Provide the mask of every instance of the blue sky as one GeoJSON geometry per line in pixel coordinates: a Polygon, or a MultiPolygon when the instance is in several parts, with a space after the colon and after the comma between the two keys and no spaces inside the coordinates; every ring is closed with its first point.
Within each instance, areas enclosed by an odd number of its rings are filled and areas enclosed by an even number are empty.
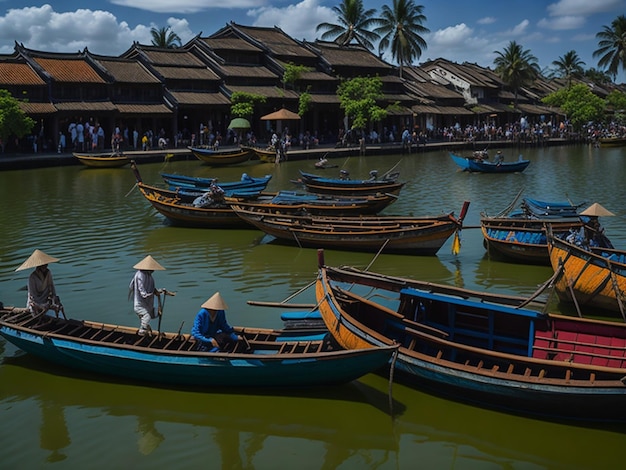
{"type": "MultiPolygon", "coordinates": [[[[336,22],[331,7],[339,4],[338,0],[103,0],[96,2],[65,0],[61,2],[39,3],[28,0],[0,0],[0,54],[12,53],[16,41],[29,48],[44,51],[75,52],[87,48],[95,54],[117,55],[128,49],[134,41],[150,45],[152,27],[170,26],[185,42],[200,33],[206,37],[232,21],[249,26],[277,26],[296,39],[316,40],[319,36],[314,27],[321,22],[336,22]]],[[[494,51],[502,51],[512,39],[536,56],[542,69],[550,68],[552,62],[571,50],[575,50],[588,68],[597,68],[597,60],[591,55],[597,48],[596,34],[620,15],[626,13],[626,0],[471,0],[417,0],[427,20],[424,24],[431,32],[423,36],[429,45],[418,62],[441,57],[457,62],[466,61],[489,67],[493,67],[494,51]]],[[[364,0],[365,7],[379,9],[382,4],[392,5],[392,1],[364,0]]],[[[617,77],[617,83],[626,83],[626,76],[623,72],[617,77]]]]}

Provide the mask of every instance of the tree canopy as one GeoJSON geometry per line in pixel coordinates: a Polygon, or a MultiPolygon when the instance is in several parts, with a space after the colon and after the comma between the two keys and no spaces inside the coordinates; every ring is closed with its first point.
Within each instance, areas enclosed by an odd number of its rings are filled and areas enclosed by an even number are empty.
{"type": "Polygon", "coordinates": [[[386,110],[378,106],[377,102],[382,96],[382,80],[378,77],[356,77],[351,79],[343,81],[339,86],[337,92],[340,102],[340,106],[348,117],[352,120],[352,127],[360,129],[366,128],[368,122],[376,122],[385,118],[387,114],[386,110]]]}
{"type": "Polygon", "coordinates": [[[542,101],[548,105],[560,107],[572,124],[577,131],[584,125],[591,121],[599,122],[604,118],[605,100],[593,94],[587,85],[583,84],[576,84],[570,87],[561,89],[545,97],[542,101]]]}
{"type": "Polygon", "coordinates": [[[374,17],[376,9],[365,9],[362,0],[342,0],[341,5],[332,7],[333,12],[337,15],[337,23],[332,23],[324,22],[317,25],[316,31],[324,31],[320,38],[324,40],[331,40],[343,45],[347,44],[354,40],[356,40],[364,46],[371,50],[375,49],[373,43],[379,39],[379,35],[371,30],[378,24],[379,20],[374,17]]]}
{"type": "Polygon", "coordinates": [[[517,106],[518,92],[521,87],[531,82],[539,75],[540,71],[536,57],[531,54],[529,50],[524,50],[521,45],[512,40],[503,51],[493,51],[498,55],[494,60],[495,70],[502,80],[514,90],[515,98],[515,106],[517,106]]]}
{"type": "Polygon", "coordinates": [[[234,92],[231,96],[231,115],[234,117],[249,118],[253,115],[255,103],[263,103],[267,100],[264,96],[245,92],[234,92]]]}
{"type": "Polygon", "coordinates": [[[608,74],[615,78],[620,68],[626,71],[626,15],[621,15],[614,19],[610,26],[604,26],[604,29],[596,34],[596,38],[599,39],[598,48],[593,54],[593,57],[599,57],[598,66],[601,68],[605,68],[608,74]]]}
{"type": "Polygon", "coordinates": [[[556,74],[564,78],[568,81],[568,86],[571,86],[572,78],[582,76],[583,72],[583,66],[585,64],[579,57],[575,50],[571,50],[557,60],[553,61],[552,64],[556,69],[556,74]]]}
{"type": "Polygon", "coordinates": [[[169,27],[165,27],[157,28],[153,27],[150,32],[152,36],[152,45],[159,47],[166,48],[179,48],[182,44],[181,38],[169,27]]]}
{"type": "Polygon", "coordinates": [[[35,121],[24,113],[19,106],[19,101],[12,96],[6,89],[0,89],[0,139],[4,144],[12,134],[20,138],[30,133],[35,125],[35,121]]]}

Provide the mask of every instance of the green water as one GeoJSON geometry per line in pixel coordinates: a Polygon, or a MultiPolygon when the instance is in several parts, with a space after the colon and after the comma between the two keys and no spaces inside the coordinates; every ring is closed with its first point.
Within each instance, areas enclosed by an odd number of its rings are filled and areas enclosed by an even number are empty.
{"type": "MultiPolygon", "coordinates": [[[[0,468],[37,468],[57,462],[59,468],[131,466],[138,468],[346,468],[611,468],[621,464],[624,428],[562,424],[490,411],[442,399],[394,382],[390,404],[387,379],[372,375],[341,388],[301,391],[224,391],[172,390],[100,378],[56,368],[27,356],[0,338],[0,468]]],[[[133,325],[138,324],[127,295],[133,265],[149,253],[168,269],[154,274],[157,285],[178,293],[165,304],[162,329],[188,331],[200,304],[219,289],[229,305],[229,321],[239,325],[280,327],[279,309],[247,306],[247,301],[282,301],[315,279],[317,250],[275,244],[256,230],[211,230],[168,227],[134,187],[134,177],[129,169],[94,169],[74,166],[0,173],[2,244],[0,251],[0,300],[7,305],[25,305],[27,272],[13,271],[36,247],[62,260],[50,266],[69,317],[133,325]]],[[[601,220],[616,247],[626,247],[626,213],[623,208],[626,148],[600,149],[573,146],[522,150],[532,163],[523,174],[489,175],[459,173],[445,151],[420,154],[342,159],[335,162],[354,178],[365,177],[372,168],[383,172],[396,165],[406,183],[399,198],[385,213],[424,215],[459,210],[465,200],[471,201],[459,256],[452,255],[450,239],[436,257],[364,254],[326,250],[325,259],[329,265],[350,264],[375,271],[488,291],[529,295],[551,275],[551,268],[494,261],[486,256],[478,226],[481,210],[493,215],[506,207],[522,187],[526,195],[539,199],[599,202],[617,215],[601,220]]],[[[269,190],[291,189],[300,169],[313,172],[313,160],[275,165],[250,162],[236,167],[214,169],[193,160],[139,165],[145,183],[160,182],[159,171],[217,177],[223,181],[239,179],[244,171],[252,176],[273,175],[269,190]]],[[[292,300],[299,303],[315,302],[311,288],[292,300]]],[[[507,159],[517,159],[517,154],[509,149],[507,159]]],[[[338,174],[337,168],[323,171],[330,175],[338,174]]]]}

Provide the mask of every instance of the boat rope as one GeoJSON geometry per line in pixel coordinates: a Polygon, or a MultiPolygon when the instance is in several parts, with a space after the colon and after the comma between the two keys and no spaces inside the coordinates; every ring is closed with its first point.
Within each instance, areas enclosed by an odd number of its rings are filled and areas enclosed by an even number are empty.
{"type": "Polygon", "coordinates": [[[372,260],[365,269],[365,271],[368,271],[373,264],[386,246],[389,243],[390,239],[386,239],[385,241],[372,260]]]}
{"type": "Polygon", "coordinates": [[[395,368],[395,364],[397,359],[399,346],[394,352],[390,366],[388,391],[389,405],[390,415],[393,416],[393,400],[392,389],[394,372],[395,368]]]}
{"type": "Polygon", "coordinates": [[[134,190],[138,185],[137,181],[133,186],[128,192],[125,196],[126,197],[128,197],[134,190]]]}
{"type": "Polygon", "coordinates": [[[545,291],[549,287],[553,287],[553,284],[561,274],[563,267],[561,264],[559,267],[548,280],[541,284],[537,290],[528,298],[515,308],[523,308],[535,299],[545,291]]]}
{"type": "Polygon", "coordinates": [[[505,209],[495,216],[496,218],[505,216],[512,210],[523,193],[525,189],[523,186],[513,200],[505,209]]]}

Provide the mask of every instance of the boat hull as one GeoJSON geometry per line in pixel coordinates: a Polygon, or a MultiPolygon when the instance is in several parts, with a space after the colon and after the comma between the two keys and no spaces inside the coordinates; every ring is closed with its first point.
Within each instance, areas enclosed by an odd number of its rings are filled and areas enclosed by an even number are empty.
{"type": "Polygon", "coordinates": [[[131,162],[130,158],[124,155],[112,154],[84,154],[74,153],[73,155],[83,164],[88,167],[95,168],[110,168],[123,167],[131,162]]]}
{"type": "Polygon", "coordinates": [[[189,147],[189,149],[195,157],[211,166],[223,166],[234,165],[246,162],[250,159],[251,154],[247,149],[243,149],[233,152],[221,152],[205,149],[193,147],[189,147]]]}
{"type": "Polygon", "coordinates": [[[471,157],[463,157],[450,153],[450,155],[453,160],[463,171],[483,173],[508,173],[523,172],[531,162],[528,160],[519,160],[515,162],[507,162],[495,163],[477,160],[471,157]]]}

